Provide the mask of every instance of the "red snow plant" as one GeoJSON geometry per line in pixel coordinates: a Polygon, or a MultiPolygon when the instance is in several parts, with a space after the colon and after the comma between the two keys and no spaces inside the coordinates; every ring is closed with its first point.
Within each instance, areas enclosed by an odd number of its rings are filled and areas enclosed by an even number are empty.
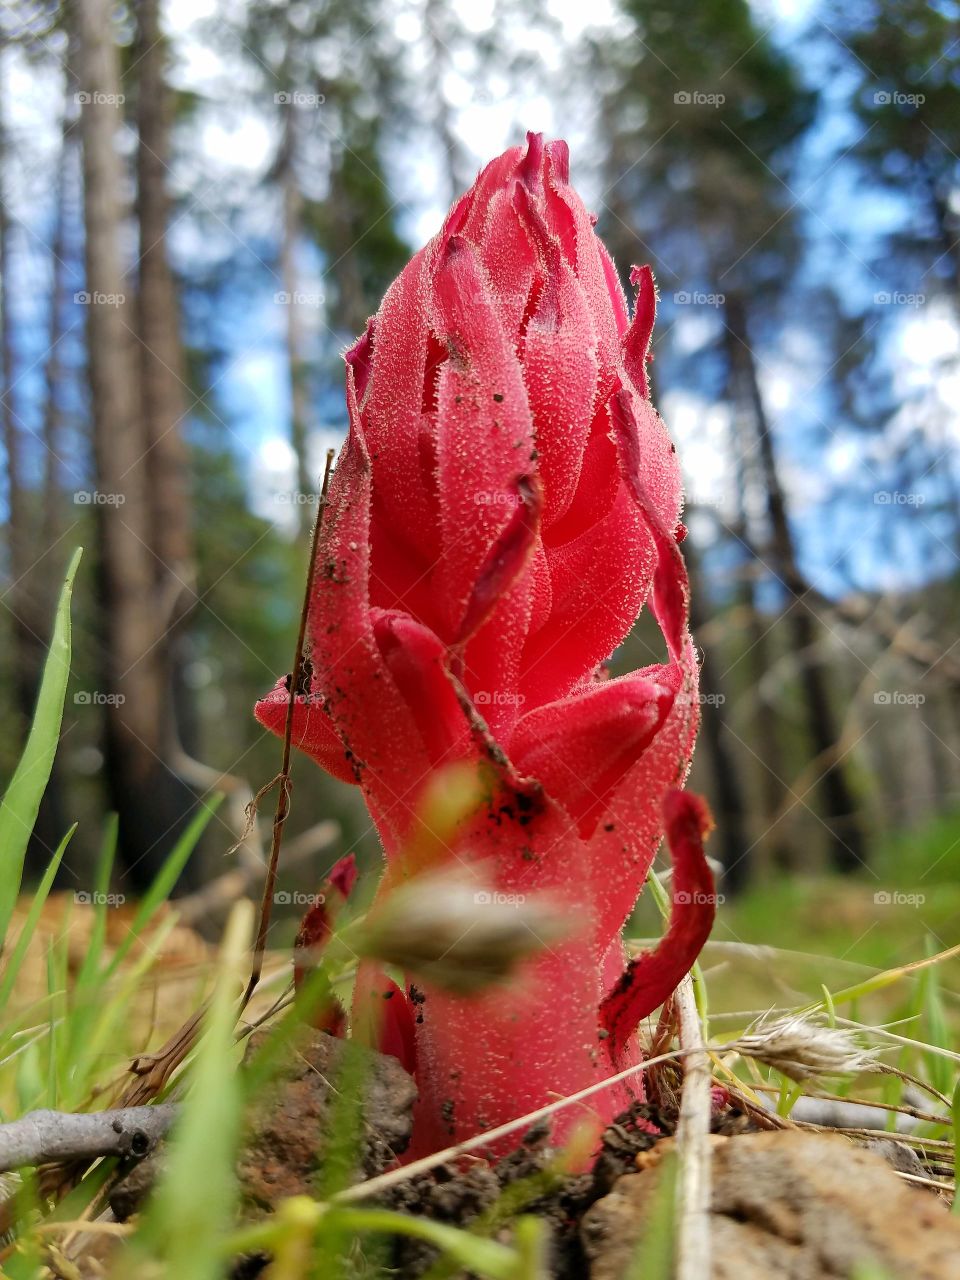
{"type": "MultiPolygon", "coordinates": [[[[489,164],[451,210],[439,234],[409,261],[345,360],[350,431],[329,489],[308,616],[309,677],[296,696],[292,741],[332,774],[360,786],[379,832],[393,883],[416,836],[424,789],[447,764],[476,762],[485,797],[443,847],[448,864],[482,868],[487,888],[477,902],[516,902],[538,893],[563,906],[571,932],[525,962],[516,981],[465,995],[409,975],[404,989],[364,968],[355,1000],[384,995],[384,1043],[414,1072],[419,1090],[412,1152],[419,1155],[485,1130],[641,1061],[637,1025],[670,995],[701,949],[713,917],[712,883],[701,849],[707,821],[703,803],[682,791],[698,723],[697,665],[688,627],[688,581],[680,551],[681,476],[674,448],[649,398],[647,367],[656,296],[650,268],[634,268],[632,319],[614,266],[569,178],[568,146],[533,135],[489,164]],[[674,861],[672,918],[659,947],[626,965],[621,936],[665,830],[674,861]],[[646,605],[663,635],[663,660],[611,679],[604,666],[646,605]]],[[[288,679],[257,705],[260,722],[282,734],[290,692],[288,679]]],[[[593,1096],[591,1109],[606,1121],[631,1100],[621,1084],[593,1096]]],[[[585,1113],[576,1106],[558,1114],[555,1134],[560,1140],[585,1113]]]]}

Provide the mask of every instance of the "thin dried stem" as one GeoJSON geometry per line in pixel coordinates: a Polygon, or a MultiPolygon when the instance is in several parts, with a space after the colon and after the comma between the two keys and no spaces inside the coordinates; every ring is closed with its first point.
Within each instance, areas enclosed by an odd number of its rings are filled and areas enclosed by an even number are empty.
{"type": "Polygon", "coordinates": [[[283,743],[281,768],[278,776],[279,790],[273,826],[270,856],[264,886],[251,974],[241,1004],[241,1013],[247,1006],[260,980],[276,882],[284,827],[289,814],[292,785],[290,777],[290,764],[295,706],[302,679],[308,613],[314,578],[320,533],[322,527],[335,451],[330,448],[327,452],[318,510],[312,536],[309,562],[290,686],[290,696],[287,707],[283,743]]]}

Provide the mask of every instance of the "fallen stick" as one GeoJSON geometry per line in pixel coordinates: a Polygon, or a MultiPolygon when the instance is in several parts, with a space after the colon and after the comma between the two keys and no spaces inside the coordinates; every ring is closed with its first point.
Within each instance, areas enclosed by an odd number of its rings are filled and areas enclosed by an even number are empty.
{"type": "Polygon", "coordinates": [[[99,1112],[74,1114],[48,1110],[36,1110],[17,1120],[0,1126],[0,1173],[25,1167],[110,1156],[130,1156],[141,1158],[149,1154],[170,1129],[180,1108],[174,1102],[155,1105],[113,1109],[99,1112]]]}

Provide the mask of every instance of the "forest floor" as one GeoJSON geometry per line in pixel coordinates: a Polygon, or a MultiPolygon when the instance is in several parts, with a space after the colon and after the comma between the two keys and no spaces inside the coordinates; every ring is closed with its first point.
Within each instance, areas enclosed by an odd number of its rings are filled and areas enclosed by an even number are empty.
{"type": "MultiPolygon", "coordinates": [[[[948,1213],[960,1092],[955,1051],[960,1025],[960,963],[955,956],[930,966],[925,960],[956,945],[960,906],[960,821],[944,820],[884,848],[873,875],[804,878],[760,887],[721,905],[713,938],[701,956],[701,1012],[707,1042],[724,1044],[764,1015],[820,1006],[882,1049],[893,1075],[863,1075],[795,1088],[781,1074],[743,1059],[724,1077],[724,1053],[714,1053],[714,1083],[734,1086],[714,1107],[711,1123],[713,1269],[709,1276],[898,1280],[901,1275],[942,1280],[960,1273],[960,1217],[948,1213]],[[823,1121],[824,1092],[869,1108],[823,1121]],[[817,1131],[820,1122],[843,1125],[846,1138],[817,1131]],[[744,1097],[765,1103],[771,1118],[743,1105],[744,1097]]],[[[219,1250],[195,1276],[341,1277],[474,1275],[505,1280],[587,1276],[594,1280],[670,1277],[680,1072],[669,1062],[647,1082],[651,1106],[607,1131],[598,1163],[571,1174],[540,1128],[506,1161],[457,1158],[330,1217],[323,1232],[304,1206],[317,1203],[316,1159],[338,1166],[333,1200],[354,1182],[386,1171],[405,1144],[414,1089],[394,1059],[379,1059],[369,1071],[366,1110],[343,1117],[340,1098],[354,1092],[335,1061],[341,1043],[322,1035],[299,1047],[266,1106],[219,1093],[240,1062],[231,1049],[226,1005],[223,1039],[203,1096],[203,1050],[188,1063],[200,1105],[172,1153],[163,1147],[108,1196],[76,1201],[91,1175],[73,1192],[76,1221],[53,1249],[57,1209],[40,1213],[1,1259],[3,1277],[173,1276],[177,1238],[196,1239],[197,1219],[172,1227],[169,1216],[206,1203],[220,1181],[219,1250]],[[312,1262],[285,1269],[278,1264],[303,1226],[316,1237],[312,1262]],[[230,1108],[247,1107],[243,1139],[216,1143],[230,1108]],[[172,1192],[163,1172],[183,1158],[189,1184],[172,1192]],[[521,1222],[542,1225],[545,1234],[524,1252],[521,1222]],[[160,1170],[161,1188],[152,1209],[142,1195],[160,1170]],[[212,1100],[229,1109],[210,1119],[212,1100]]],[[[111,1104],[122,1088],[130,1058],[157,1048],[209,994],[223,954],[175,921],[175,903],[157,902],[144,922],[135,903],[101,913],[54,892],[42,908],[9,998],[6,1051],[0,1056],[0,1106],[6,1119],[41,1106],[80,1112],[111,1104]]],[[[264,1016],[289,981],[289,954],[268,955],[261,991],[246,1019],[264,1016]]],[[[662,929],[648,893],[629,930],[637,949],[662,929]]],[[[13,923],[22,925],[33,899],[23,897],[13,923]]],[[[263,1030],[250,1043],[270,1044],[263,1030]]]]}

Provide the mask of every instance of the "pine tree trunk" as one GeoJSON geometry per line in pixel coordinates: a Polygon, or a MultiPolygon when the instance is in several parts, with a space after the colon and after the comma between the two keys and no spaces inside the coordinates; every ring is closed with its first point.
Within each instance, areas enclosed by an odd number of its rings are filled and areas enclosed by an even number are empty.
{"type": "Polygon", "coordinates": [[[776,868],[793,868],[796,862],[793,844],[785,829],[784,815],[790,805],[790,787],[786,779],[787,767],[781,739],[780,717],[776,708],[763,702],[762,683],[774,662],[771,642],[771,621],[761,613],[757,603],[756,567],[759,562],[751,546],[745,518],[742,513],[735,530],[738,541],[746,548],[749,557],[742,567],[737,592],[739,609],[746,620],[747,662],[753,694],[749,747],[758,779],[757,788],[760,798],[761,830],[752,835],[758,869],[764,873],[776,868]]]}
{"type": "Polygon", "coordinates": [[[96,483],[95,510],[97,529],[102,668],[108,788],[120,818],[121,855],[135,888],[149,876],[164,848],[176,813],[169,800],[170,777],[161,760],[161,723],[164,695],[158,642],[160,638],[150,507],[147,500],[146,441],[142,426],[135,355],[132,344],[132,309],[125,300],[130,288],[120,257],[125,215],[122,198],[125,180],[117,140],[120,125],[118,56],[111,28],[110,0],[81,0],[78,7],[79,62],[77,79],[84,97],[81,119],[83,151],[88,360],[96,483]]]}
{"type": "Polygon", "coordinates": [[[434,100],[433,125],[443,150],[443,165],[447,180],[449,200],[455,201],[470,184],[469,169],[444,90],[444,79],[451,66],[451,53],[444,32],[444,20],[449,10],[445,0],[427,0],[425,11],[425,31],[431,64],[429,77],[434,100]]]}
{"type": "Polygon", "coordinates": [[[284,128],[280,164],[280,178],[283,202],[283,216],[280,255],[281,278],[286,310],[286,333],[289,379],[290,409],[290,438],[295,458],[297,499],[296,506],[301,532],[308,536],[312,521],[313,507],[306,499],[317,487],[311,476],[308,453],[309,421],[309,402],[304,353],[303,317],[298,297],[300,281],[297,265],[297,248],[301,235],[303,201],[296,174],[296,120],[298,107],[287,103],[281,108],[284,113],[284,128]]]}
{"type": "Polygon", "coordinates": [[[28,727],[37,687],[38,659],[43,644],[37,635],[28,597],[31,543],[26,496],[24,489],[20,422],[17,411],[15,333],[15,323],[11,312],[12,288],[12,255],[9,198],[5,180],[9,147],[6,130],[5,85],[0,81],[0,338],[3,385],[0,413],[7,480],[7,511],[6,534],[9,583],[6,594],[11,620],[16,705],[20,721],[16,734],[21,741],[28,727]]]}
{"type": "MultiPolygon", "coordinates": [[[[739,891],[749,883],[753,875],[755,861],[748,837],[744,793],[735,754],[730,747],[726,699],[719,673],[720,658],[717,652],[705,659],[700,672],[700,691],[703,704],[700,736],[705,748],[713,786],[713,806],[718,828],[717,835],[720,857],[724,867],[723,884],[733,892],[739,891]]],[[[696,553],[689,539],[683,544],[691,585],[691,624],[696,641],[698,630],[707,623],[707,603],[696,553]]]]}
{"type": "Polygon", "coordinates": [[[741,296],[727,295],[725,310],[728,355],[746,402],[750,407],[765,491],[767,512],[772,541],[771,551],[775,570],[789,596],[787,622],[803,695],[811,753],[825,761],[819,783],[821,815],[830,832],[829,849],[832,864],[838,871],[853,872],[866,864],[866,848],[860,816],[842,759],[836,757],[839,731],[831,699],[828,674],[818,650],[819,626],[806,600],[808,586],[799,567],[776,459],[775,448],[760,390],[754,358],[749,344],[746,306],[741,296]]]}
{"type": "Polygon", "coordinates": [[[759,801],[760,829],[751,832],[751,846],[757,871],[762,876],[776,868],[789,868],[795,865],[794,846],[787,832],[784,816],[790,805],[790,790],[783,747],[781,718],[775,706],[763,703],[763,683],[774,662],[771,640],[771,623],[761,612],[757,599],[757,570],[760,564],[753,541],[747,509],[747,494],[751,473],[748,463],[750,443],[734,379],[731,374],[726,390],[733,409],[733,430],[730,452],[736,461],[737,514],[731,531],[744,556],[736,583],[736,598],[739,612],[745,619],[746,649],[741,658],[750,673],[749,684],[753,695],[750,708],[748,745],[759,801]]]}
{"type": "MultiPolygon", "coordinates": [[[[59,589],[59,574],[51,569],[64,564],[69,545],[60,545],[65,529],[62,467],[65,446],[62,401],[66,372],[62,356],[62,343],[65,336],[64,311],[67,262],[70,252],[68,232],[71,194],[79,190],[76,184],[79,156],[74,138],[77,119],[75,102],[76,86],[68,67],[66,76],[53,236],[51,247],[51,278],[44,380],[42,433],[43,451],[43,484],[39,522],[39,546],[49,557],[35,577],[38,617],[43,620],[43,634],[51,627],[59,589]]],[[[65,803],[63,765],[56,757],[42,800],[35,829],[36,849],[30,848],[30,869],[38,869],[49,860],[48,849],[55,848],[69,824],[68,809],[65,803]]]]}
{"type": "MultiPolygon", "coordinates": [[[[186,396],[178,298],[167,250],[170,205],[166,185],[170,162],[171,95],[165,80],[166,45],[159,26],[159,0],[139,0],[137,66],[139,82],[137,170],[138,174],[139,284],[137,319],[140,393],[144,429],[154,575],[164,633],[157,650],[163,687],[169,696],[163,698],[162,756],[170,760],[183,739],[189,702],[182,675],[187,660],[185,622],[195,599],[195,573],[188,449],[184,434],[186,396]]],[[[189,806],[189,792],[184,788],[182,805],[189,806]]]]}

